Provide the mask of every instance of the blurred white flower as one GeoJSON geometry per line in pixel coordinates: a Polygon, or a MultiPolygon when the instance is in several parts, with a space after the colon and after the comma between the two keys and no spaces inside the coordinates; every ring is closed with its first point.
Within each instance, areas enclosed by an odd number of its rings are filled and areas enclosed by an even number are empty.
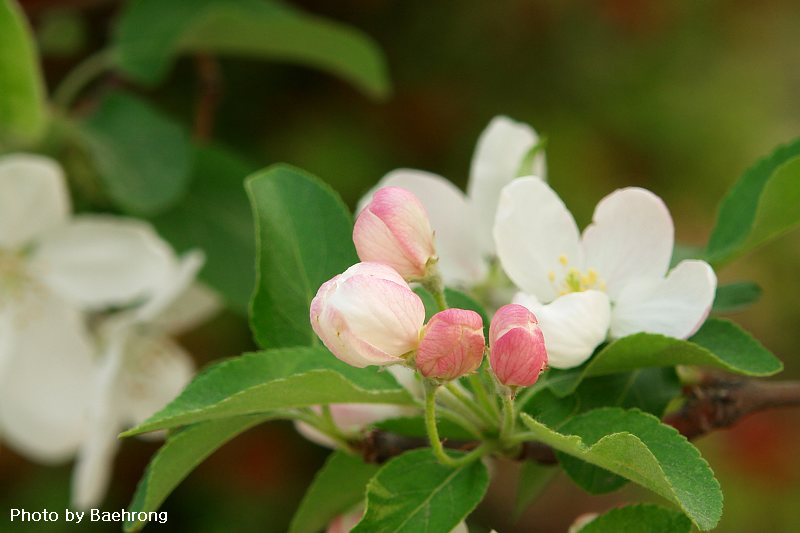
{"type": "Polygon", "coordinates": [[[193,328],[206,320],[220,308],[218,296],[193,281],[204,261],[200,252],[189,252],[179,263],[176,259],[169,279],[152,298],[137,308],[119,313],[108,318],[99,325],[102,355],[93,383],[89,384],[93,392],[87,432],[80,449],[74,471],[72,500],[75,507],[84,509],[96,506],[102,501],[111,474],[113,459],[119,444],[118,434],[123,430],[141,423],[176,397],[194,375],[194,365],[190,356],[171,337],[193,328]]]}
{"type": "Polygon", "coordinates": [[[0,156],[0,434],[9,446],[34,460],[49,462],[64,460],[74,454],[86,431],[86,407],[90,392],[86,385],[86,377],[92,374],[94,348],[85,327],[82,311],[125,305],[152,297],[164,284],[173,256],[171,249],[146,224],[128,219],[94,216],[72,216],[64,177],[58,164],[45,157],[23,154],[0,156]]]}
{"type": "Polygon", "coordinates": [[[706,318],[714,298],[717,278],[711,267],[703,261],[685,260],[668,272],[673,248],[674,228],[669,211],[660,198],[646,190],[638,188],[620,189],[603,198],[596,207],[592,222],[580,236],[575,221],[558,196],[543,180],[536,178],[519,178],[504,188],[498,207],[494,233],[498,256],[506,273],[522,292],[514,299],[534,312],[543,332],[551,367],[570,368],[583,363],[606,337],[617,338],[639,332],[657,333],[684,339],[696,331],[706,318]]]}
{"type": "Polygon", "coordinates": [[[539,142],[539,138],[531,127],[502,116],[494,118],[480,136],[472,162],[466,195],[450,181],[438,175],[418,170],[400,169],[387,174],[359,203],[359,211],[365,207],[379,188],[391,186],[407,189],[417,196],[427,211],[434,231],[439,259],[438,267],[447,284],[471,286],[483,281],[488,273],[488,260],[495,254],[492,232],[496,209],[501,189],[519,175],[534,175],[546,178],[546,165],[543,152],[537,151],[531,160],[527,159],[539,142]]]}

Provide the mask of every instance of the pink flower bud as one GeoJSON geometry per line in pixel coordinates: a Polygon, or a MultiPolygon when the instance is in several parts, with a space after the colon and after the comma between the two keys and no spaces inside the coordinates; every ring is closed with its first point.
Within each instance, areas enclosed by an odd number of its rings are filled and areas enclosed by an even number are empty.
{"type": "Polygon", "coordinates": [[[490,364],[500,383],[509,386],[530,386],[534,384],[547,363],[547,354],[542,333],[535,316],[526,308],[517,304],[510,304],[502,307],[497,311],[491,323],[489,335],[490,343],[490,364]]]}
{"type": "Polygon", "coordinates": [[[386,265],[375,263],[358,263],[322,285],[311,303],[310,316],[312,328],[326,346],[336,357],[353,366],[386,365],[404,362],[403,356],[416,349],[419,341],[419,332],[424,323],[425,313],[423,303],[396,271],[386,265]]]}
{"type": "Polygon", "coordinates": [[[416,356],[416,365],[421,374],[427,377],[443,380],[452,380],[477,369],[480,365],[483,358],[485,343],[482,318],[476,312],[462,309],[447,309],[434,315],[425,327],[416,356]]]}
{"type": "Polygon", "coordinates": [[[417,280],[425,277],[428,261],[436,255],[430,223],[424,207],[413,193],[398,187],[385,187],[377,191],[370,202],[359,214],[354,227],[353,240],[360,259],[364,261],[378,262],[391,266],[406,280],[417,280]]]}

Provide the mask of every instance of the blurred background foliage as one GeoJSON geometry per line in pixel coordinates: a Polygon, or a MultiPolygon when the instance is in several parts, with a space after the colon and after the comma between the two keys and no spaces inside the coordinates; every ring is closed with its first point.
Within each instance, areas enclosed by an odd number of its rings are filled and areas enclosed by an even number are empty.
{"type": "MultiPolygon", "coordinates": [[[[180,250],[201,245],[209,257],[202,277],[224,294],[231,310],[183,339],[201,363],[253,348],[244,316],[253,276],[253,246],[249,207],[241,183],[249,171],[283,160],[328,180],[350,205],[385,173],[401,166],[441,173],[463,187],[476,137],[492,117],[500,113],[531,124],[546,138],[550,181],[584,226],[597,200],[615,188],[636,185],[652,189],[670,205],[680,242],[703,246],[714,223],[716,204],[739,175],[758,158],[800,133],[800,4],[791,0],[690,2],[653,0],[444,2],[370,0],[298,0],[285,5],[254,0],[185,2],[86,0],[22,0],[43,57],[43,76],[57,107],[45,137],[27,148],[56,155],[66,166],[78,209],[125,212],[148,218],[180,250]],[[112,71],[103,52],[114,49],[112,71]],[[118,23],[125,8],[129,26],[118,23]]],[[[202,464],[166,503],[171,531],[284,531],[298,500],[326,453],[296,436],[289,424],[271,424],[246,433],[202,464]]],[[[800,497],[800,412],[758,414],[731,430],[698,441],[721,481],[727,499],[720,532],[796,531],[800,526],[796,504],[800,497]]],[[[786,363],[785,379],[800,377],[800,234],[795,232],[723,268],[719,281],[754,280],[765,289],[761,301],[734,317],[786,363]]],[[[629,498],[633,487],[602,497],[583,496],[568,480],[559,477],[516,524],[510,521],[516,465],[500,464],[491,494],[475,515],[474,532],[487,525],[502,531],[563,531],[579,513],[605,509],[629,498]]],[[[4,448],[0,454],[0,507],[64,509],[68,500],[69,468],[34,466],[4,448]]],[[[124,508],[156,444],[127,440],[118,459],[106,509],[124,508]]],[[[54,531],[71,529],[62,522],[38,529],[54,531]]]]}

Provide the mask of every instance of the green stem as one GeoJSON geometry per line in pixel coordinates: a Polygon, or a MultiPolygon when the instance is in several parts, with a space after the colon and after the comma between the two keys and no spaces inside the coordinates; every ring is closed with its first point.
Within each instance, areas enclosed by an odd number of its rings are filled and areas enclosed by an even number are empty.
{"type": "Polygon", "coordinates": [[[514,429],[515,414],[514,403],[510,395],[503,395],[503,425],[501,431],[501,439],[505,442],[512,436],[514,429]]]}
{"type": "Polygon", "coordinates": [[[444,283],[438,271],[436,258],[428,263],[425,277],[419,281],[423,287],[432,295],[439,311],[443,311],[449,307],[446,300],[444,283]]]}
{"type": "Polygon", "coordinates": [[[493,414],[496,419],[499,419],[500,412],[499,411],[496,402],[491,399],[485,386],[480,374],[471,374],[468,379],[478,400],[481,404],[489,413],[493,414]]]}
{"type": "Polygon", "coordinates": [[[432,450],[434,454],[440,463],[453,467],[461,466],[469,463],[483,456],[491,450],[491,445],[485,442],[477,448],[466,455],[459,458],[455,458],[451,457],[446,453],[439,437],[436,419],[436,407],[435,396],[440,386],[434,385],[426,384],[425,390],[426,398],[425,418],[428,435],[432,450]]]}
{"type": "Polygon", "coordinates": [[[490,427],[494,426],[496,422],[489,414],[476,403],[474,399],[469,396],[467,392],[460,387],[457,383],[451,382],[446,385],[447,390],[467,407],[470,411],[476,415],[485,423],[490,427]]]}
{"type": "Polygon", "coordinates": [[[333,440],[338,447],[344,450],[352,452],[352,448],[349,443],[347,438],[336,425],[332,418],[328,405],[322,406],[322,416],[309,409],[298,410],[292,417],[311,426],[333,440]]]}
{"type": "Polygon", "coordinates": [[[538,436],[532,432],[519,432],[509,437],[506,442],[511,446],[519,444],[524,442],[538,440],[538,436]]]}
{"type": "Polygon", "coordinates": [[[52,100],[55,105],[66,111],[85,87],[95,79],[112,67],[112,55],[111,50],[106,49],[99,52],[88,57],[73,69],[68,74],[54,91],[52,100]]]}

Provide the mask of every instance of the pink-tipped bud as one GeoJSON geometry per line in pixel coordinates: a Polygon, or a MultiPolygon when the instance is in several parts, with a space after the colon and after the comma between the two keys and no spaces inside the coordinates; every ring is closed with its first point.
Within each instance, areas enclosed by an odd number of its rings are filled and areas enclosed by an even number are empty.
{"type": "Polygon", "coordinates": [[[404,362],[403,356],[416,349],[419,341],[419,333],[424,323],[425,315],[423,303],[398,273],[388,266],[377,263],[358,263],[322,285],[311,303],[310,318],[313,330],[336,357],[353,366],[386,365],[404,362]]]}
{"type": "Polygon", "coordinates": [[[452,380],[477,369],[482,362],[485,346],[482,317],[474,311],[458,309],[447,309],[434,315],[425,327],[416,356],[416,366],[423,376],[443,380],[452,380]]]}
{"type": "Polygon", "coordinates": [[[418,280],[426,277],[426,268],[429,261],[436,256],[433,240],[433,234],[426,210],[416,196],[407,190],[397,187],[385,187],[377,191],[367,206],[361,211],[354,226],[353,239],[359,258],[363,261],[377,262],[392,266],[405,280],[418,280]]]}
{"type": "Polygon", "coordinates": [[[496,312],[491,323],[489,335],[490,343],[490,364],[499,382],[508,386],[530,386],[534,384],[547,364],[547,353],[542,332],[534,315],[526,308],[517,304],[510,304],[502,307],[496,312]]]}

